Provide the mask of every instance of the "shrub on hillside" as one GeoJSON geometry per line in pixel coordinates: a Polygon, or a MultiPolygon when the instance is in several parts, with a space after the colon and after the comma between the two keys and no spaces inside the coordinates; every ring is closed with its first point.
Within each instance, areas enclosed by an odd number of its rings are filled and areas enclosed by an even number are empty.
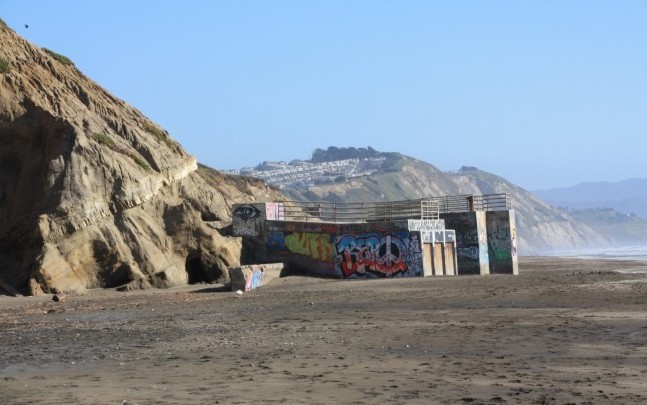
{"type": "Polygon", "coordinates": [[[131,158],[138,165],[146,171],[150,171],[151,169],[150,165],[143,159],[135,153],[123,148],[116,144],[112,138],[108,134],[104,133],[92,133],[90,136],[91,139],[103,146],[105,146],[118,153],[122,154],[131,158]]]}
{"type": "Polygon", "coordinates": [[[9,73],[11,69],[10,65],[8,61],[2,57],[0,57],[0,73],[9,73]]]}
{"type": "Polygon", "coordinates": [[[114,146],[114,142],[110,137],[110,136],[104,133],[93,133],[92,135],[91,133],[91,138],[98,143],[105,146],[112,147],[114,146]]]}
{"type": "Polygon", "coordinates": [[[67,65],[74,66],[74,64],[70,59],[65,56],[55,52],[47,48],[42,48],[42,50],[61,63],[67,65]]]}
{"type": "Polygon", "coordinates": [[[155,136],[158,140],[163,142],[169,146],[171,146],[172,143],[168,136],[168,135],[165,131],[150,123],[145,123],[143,126],[144,130],[151,134],[155,136]]]}

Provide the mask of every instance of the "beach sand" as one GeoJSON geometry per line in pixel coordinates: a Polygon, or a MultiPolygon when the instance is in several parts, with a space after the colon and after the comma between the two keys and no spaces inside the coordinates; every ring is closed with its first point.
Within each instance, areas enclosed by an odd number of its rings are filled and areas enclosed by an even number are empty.
{"type": "Polygon", "coordinates": [[[289,277],[240,296],[213,285],[196,285],[173,289],[122,293],[111,290],[92,291],[84,295],[68,295],[65,302],[53,302],[51,296],[20,298],[0,297],[0,402],[10,404],[104,404],[321,403],[465,403],[474,404],[583,403],[647,403],[647,274],[631,273],[632,269],[647,270],[647,262],[545,258],[520,258],[520,276],[470,276],[389,280],[352,281],[289,277]]]}

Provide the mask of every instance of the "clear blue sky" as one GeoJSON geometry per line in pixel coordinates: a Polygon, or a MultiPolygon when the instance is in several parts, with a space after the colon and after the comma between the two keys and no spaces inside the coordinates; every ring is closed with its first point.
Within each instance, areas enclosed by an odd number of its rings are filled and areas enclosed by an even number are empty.
{"type": "Polygon", "coordinates": [[[335,146],[373,147],[381,151],[395,151],[424,160],[446,171],[468,164],[498,174],[525,188],[533,189],[572,185],[584,181],[614,181],[647,175],[647,0],[406,1],[352,0],[245,1],[77,0],[0,0],[0,18],[30,42],[68,56],[85,74],[159,123],[201,162],[220,169],[240,168],[264,161],[308,159],[314,149],[335,146]]]}

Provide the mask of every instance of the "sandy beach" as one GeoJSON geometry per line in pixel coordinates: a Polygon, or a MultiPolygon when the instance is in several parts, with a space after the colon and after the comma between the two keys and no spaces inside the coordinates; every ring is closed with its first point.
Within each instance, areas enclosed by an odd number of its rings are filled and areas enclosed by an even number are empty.
{"type": "Polygon", "coordinates": [[[239,297],[222,286],[202,284],[167,290],[151,290],[125,293],[107,289],[82,295],[69,295],[65,302],[52,302],[52,296],[17,298],[0,297],[0,401],[9,404],[120,404],[303,403],[314,404],[353,403],[586,404],[647,403],[647,262],[544,258],[520,258],[520,276],[471,276],[390,280],[354,281],[287,277],[239,297]]]}

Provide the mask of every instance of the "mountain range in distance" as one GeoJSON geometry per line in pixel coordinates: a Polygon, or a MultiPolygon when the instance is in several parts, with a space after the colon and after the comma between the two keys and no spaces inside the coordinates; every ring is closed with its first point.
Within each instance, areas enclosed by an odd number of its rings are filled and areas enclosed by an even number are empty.
{"type": "MultiPolygon", "coordinates": [[[[612,245],[629,245],[647,243],[647,221],[637,213],[629,214],[608,205],[596,205],[594,200],[586,201],[586,193],[572,193],[573,199],[563,198],[562,202],[576,201],[582,205],[558,203],[553,199],[524,189],[499,176],[467,165],[456,171],[445,172],[426,162],[394,152],[379,152],[372,148],[341,148],[332,146],[326,149],[316,149],[310,160],[294,160],[290,162],[264,162],[253,168],[240,169],[237,174],[261,178],[270,184],[280,187],[282,193],[289,199],[301,201],[356,202],[394,201],[446,195],[510,193],[516,214],[521,254],[534,254],[577,249],[606,248],[612,245]]],[[[622,195],[619,190],[609,191],[602,190],[596,194],[588,192],[590,196],[622,195]]],[[[642,187],[636,181],[625,185],[627,191],[642,187]]],[[[564,193],[557,196],[569,196],[568,189],[562,189],[564,193]]],[[[639,199],[641,194],[626,194],[639,199]]]]}
{"type": "Polygon", "coordinates": [[[533,192],[545,201],[567,212],[575,219],[585,223],[600,233],[611,236],[613,240],[620,243],[647,246],[647,179],[633,178],[616,182],[585,182],[569,187],[536,190],[533,192]]]}
{"type": "Polygon", "coordinates": [[[616,182],[585,182],[569,187],[534,190],[533,193],[554,206],[576,209],[599,209],[610,208],[622,213],[633,214],[647,220],[647,179],[633,178],[616,182]]]}

